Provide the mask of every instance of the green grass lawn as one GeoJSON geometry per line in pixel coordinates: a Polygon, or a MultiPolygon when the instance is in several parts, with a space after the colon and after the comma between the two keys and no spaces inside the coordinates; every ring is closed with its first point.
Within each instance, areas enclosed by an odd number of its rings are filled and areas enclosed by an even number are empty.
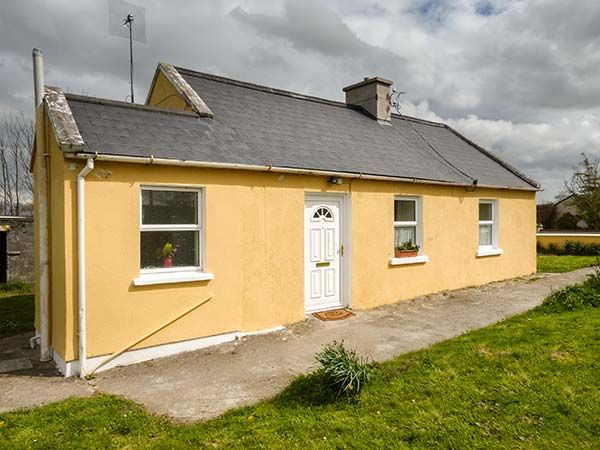
{"type": "Polygon", "coordinates": [[[0,286],[0,338],[22,332],[33,330],[34,326],[34,300],[31,287],[21,283],[9,283],[0,286]]]}
{"type": "Polygon", "coordinates": [[[562,273],[590,266],[595,263],[598,258],[597,256],[584,256],[562,255],[543,255],[537,254],[537,273],[562,273]]]}
{"type": "Polygon", "coordinates": [[[598,448],[600,441],[600,309],[588,305],[600,306],[600,287],[588,283],[586,289],[574,288],[554,295],[548,305],[500,323],[397,358],[377,366],[374,378],[356,402],[328,402],[322,400],[320,377],[315,374],[298,378],[278,397],[251,407],[234,410],[217,419],[197,424],[176,424],[164,418],[153,416],[132,402],[114,396],[100,395],[85,399],[73,399],[31,410],[0,414],[0,448],[159,448],[163,449],[192,448],[441,448],[598,448]],[[585,301],[568,303],[574,311],[561,311],[565,296],[585,301]]]}

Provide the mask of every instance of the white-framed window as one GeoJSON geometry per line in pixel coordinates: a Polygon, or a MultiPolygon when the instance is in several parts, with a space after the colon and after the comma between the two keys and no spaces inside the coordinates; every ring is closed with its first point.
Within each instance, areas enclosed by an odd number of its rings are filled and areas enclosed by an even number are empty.
{"type": "Polygon", "coordinates": [[[421,235],[420,198],[418,197],[396,196],[394,200],[394,248],[399,248],[404,242],[410,242],[417,245],[422,248],[421,235]]]}
{"type": "Polygon", "coordinates": [[[428,257],[423,253],[422,224],[422,203],[420,197],[410,196],[396,196],[394,199],[394,255],[390,260],[390,266],[413,264],[422,264],[428,262],[428,257]],[[404,242],[409,242],[415,244],[419,247],[417,256],[406,255],[401,252],[398,255],[396,251],[404,242]]]}
{"type": "Polygon", "coordinates": [[[135,285],[212,279],[212,275],[204,272],[203,190],[199,188],[152,186],[142,186],[140,192],[140,277],[133,281],[135,285]]]}
{"type": "Polygon", "coordinates": [[[499,244],[498,239],[499,235],[498,204],[497,200],[485,199],[481,199],[479,202],[478,214],[479,232],[479,241],[478,256],[484,256],[501,254],[503,252],[499,248],[499,244]]]}

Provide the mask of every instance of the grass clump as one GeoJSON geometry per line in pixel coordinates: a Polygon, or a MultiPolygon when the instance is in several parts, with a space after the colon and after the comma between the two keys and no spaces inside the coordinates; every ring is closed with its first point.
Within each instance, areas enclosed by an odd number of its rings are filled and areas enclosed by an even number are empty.
{"type": "Polygon", "coordinates": [[[356,397],[371,379],[373,374],[373,369],[371,364],[364,358],[358,356],[354,350],[345,349],[343,342],[332,341],[334,342],[327,345],[315,357],[321,366],[320,370],[325,376],[325,380],[330,389],[331,394],[336,398],[345,398],[350,399],[356,397]]]}

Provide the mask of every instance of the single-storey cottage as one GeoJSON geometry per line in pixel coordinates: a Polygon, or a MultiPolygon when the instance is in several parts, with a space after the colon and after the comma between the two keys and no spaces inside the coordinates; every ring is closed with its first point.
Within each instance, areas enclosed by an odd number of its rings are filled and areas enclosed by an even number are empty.
{"type": "Polygon", "coordinates": [[[45,356],[54,358],[64,375],[80,374],[220,343],[248,334],[269,331],[304,319],[307,313],[343,307],[360,310],[432,293],[531,274],[536,270],[536,182],[447,126],[390,112],[391,82],[375,76],[344,88],[346,102],[333,101],[234,80],[159,63],[145,105],[68,94],[48,86],[37,110],[36,149],[32,164],[36,191],[36,324],[45,356]]]}

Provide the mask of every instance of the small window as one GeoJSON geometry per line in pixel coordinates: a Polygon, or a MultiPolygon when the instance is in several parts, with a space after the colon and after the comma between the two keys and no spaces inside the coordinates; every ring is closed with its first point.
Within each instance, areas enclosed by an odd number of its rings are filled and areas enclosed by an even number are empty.
{"type": "Polygon", "coordinates": [[[143,188],[141,192],[141,217],[140,266],[142,270],[167,270],[200,269],[202,265],[201,256],[202,227],[201,218],[201,191],[191,189],[143,188]]]}
{"type": "Polygon", "coordinates": [[[420,199],[412,197],[396,197],[394,205],[394,248],[401,247],[403,243],[410,242],[422,247],[421,239],[420,206],[420,199]]]}
{"type": "Polygon", "coordinates": [[[497,209],[496,202],[492,200],[480,200],[479,205],[479,246],[486,248],[493,248],[497,246],[497,209]]]}

